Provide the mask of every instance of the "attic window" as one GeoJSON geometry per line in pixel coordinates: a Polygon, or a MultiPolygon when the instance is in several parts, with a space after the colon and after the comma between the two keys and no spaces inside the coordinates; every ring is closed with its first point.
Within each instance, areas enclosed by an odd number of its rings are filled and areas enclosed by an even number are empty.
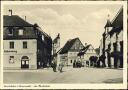
{"type": "Polygon", "coordinates": [[[13,35],[13,28],[9,28],[9,33],[7,34],[12,35],[13,35]]]}
{"type": "Polygon", "coordinates": [[[19,35],[23,35],[23,29],[19,29],[19,35]]]}

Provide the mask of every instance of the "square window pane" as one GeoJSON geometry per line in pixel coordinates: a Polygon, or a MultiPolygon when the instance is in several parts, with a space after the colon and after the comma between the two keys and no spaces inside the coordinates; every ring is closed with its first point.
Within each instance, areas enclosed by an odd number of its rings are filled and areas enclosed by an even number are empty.
{"type": "Polygon", "coordinates": [[[23,35],[23,30],[21,28],[19,31],[19,35],[23,35]]]}
{"type": "Polygon", "coordinates": [[[14,49],[14,42],[10,42],[10,49],[14,49]]]}
{"type": "Polygon", "coordinates": [[[26,64],[25,63],[25,61],[22,61],[22,65],[26,64]]]}
{"type": "Polygon", "coordinates": [[[26,64],[29,64],[29,61],[26,61],[26,64]]]}
{"type": "Polygon", "coordinates": [[[27,42],[23,42],[23,48],[27,48],[27,42]]]}

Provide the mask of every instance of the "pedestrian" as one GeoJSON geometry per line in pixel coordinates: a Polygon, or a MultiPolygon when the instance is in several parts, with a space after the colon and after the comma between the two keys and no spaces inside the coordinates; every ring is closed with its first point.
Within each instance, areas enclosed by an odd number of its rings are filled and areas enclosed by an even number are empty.
{"type": "Polygon", "coordinates": [[[62,70],[64,66],[64,63],[62,62],[60,62],[58,69],[61,73],[62,72],[64,71],[62,70]]]}
{"type": "Polygon", "coordinates": [[[57,63],[56,65],[55,61],[52,61],[52,65],[51,65],[53,69],[54,72],[56,72],[57,63]]]}
{"type": "Polygon", "coordinates": [[[73,68],[77,67],[76,66],[76,60],[74,60],[73,64],[73,68]]]}

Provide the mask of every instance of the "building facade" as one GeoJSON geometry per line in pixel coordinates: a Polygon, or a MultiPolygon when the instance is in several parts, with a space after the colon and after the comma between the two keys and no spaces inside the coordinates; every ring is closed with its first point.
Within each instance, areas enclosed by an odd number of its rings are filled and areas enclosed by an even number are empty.
{"type": "Polygon", "coordinates": [[[51,50],[52,42],[51,38],[42,31],[40,30],[38,25],[37,24],[33,25],[29,23],[24,19],[20,17],[17,15],[12,15],[12,13],[11,11],[11,15],[4,15],[3,18],[3,53],[3,63],[4,69],[37,69],[37,68],[45,66],[45,65],[46,64],[49,63],[51,56],[51,50]],[[46,63],[42,65],[40,64],[43,63],[41,62],[46,63]],[[51,42],[49,42],[50,40],[51,42]]]}
{"type": "Polygon", "coordinates": [[[102,58],[102,63],[104,67],[108,67],[112,68],[110,67],[119,68],[117,67],[123,68],[123,8],[121,8],[113,20],[111,22],[108,18],[106,25],[105,26],[105,32],[103,34],[103,38],[101,42],[100,49],[100,56],[105,58],[102,58]]]}
{"type": "Polygon", "coordinates": [[[60,55],[60,60],[65,60],[64,63],[65,61],[65,65],[70,66],[72,66],[74,61],[77,61],[78,57],[77,59],[78,56],[77,55],[82,48],[84,48],[84,47],[79,38],[73,38],[75,39],[71,39],[67,41],[67,42],[59,53],[60,55]]]}
{"type": "Polygon", "coordinates": [[[79,60],[83,63],[81,64],[85,66],[90,66],[90,57],[93,56],[97,56],[96,52],[92,45],[90,44],[88,45],[86,45],[83,49],[82,48],[78,54],[78,56],[79,60]]]}
{"type": "Polygon", "coordinates": [[[37,62],[38,68],[42,68],[49,67],[51,63],[52,59],[52,38],[47,34],[37,25],[35,25],[36,29],[35,27],[37,39],[37,62]]]}

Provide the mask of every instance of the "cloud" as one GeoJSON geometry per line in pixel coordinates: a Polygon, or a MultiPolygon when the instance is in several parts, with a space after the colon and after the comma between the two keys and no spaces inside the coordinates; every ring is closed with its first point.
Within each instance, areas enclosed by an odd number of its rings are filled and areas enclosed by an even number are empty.
{"type": "Polygon", "coordinates": [[[94,16],[98,19],[106,18],[108,14],[111,15],[112,15],[111,11],[108,9],[102,9],[98,11],[92,13],[92,16],[94,16]]]}
{"type": "Polygon", "coordinates": [[[28,19],[32,22],[35,23],[37,22],[42,28],[45,32],[51,35],[53,39],[54,39],[57,34],[60,33],[61,35],[61,46],[63,46],[66,42],[69,39],[76,38],[74,37],[79,37],[82,41],[84,43],[88,43],[89,45],[89,43],[93,44],[93,45],[97,43],[98,39],[96,38],[95,40],[93,36],[99,37],[98,36],[99,30],[96,30],[96,26],[98,28],[101,26],[102,20],[104,13],[102,15],[102,11],[104,10],[100,10],[99,12],[94,12],[87,16],[81,20],[77,18],[71,14],[64,14],[60,15],[58,12],[53,10],[54,9],[48,8],[46,9],[40,9],[32,10],[28,12],[28,11],[24,12],[23,10],[24,14],[21,12],[18,13],[21,15],[25,15],[23,14],[27,15],[28,19]]]}
{"type": "Polygon", "coordinates": [[[14,13],[24,18],[24,16],[27,16],[27,21],[33,23],[31,24],[37,23],[42,29],[43,30],[47,33],[51,35],[52,39],[54,39],[59,32],[61,36],[61,47],[65,44],[68,39],[73,39],[71,38],[79,37],[82,42],[94,45],[94,47],[98,47],[99,43],[97,43],[101,40],[99,40],[102,36],[102,34],[104,30],[104,26],[106,22],[107,16],[109,13],[111,18],[112,16],[113,18],[114,9],[113,11],[110,9],[104,7],[102,8],[95,9],[95,7],[91,7],[88,9],[83,6],[75,6],[76,9],[69,7],[70,8],[64,6],[64,7],[59,8],[59,10],[54,8],[51,8],[50,5],[48,6],[33,6],[35,7],[31,6],[16,6],[18,7],[11,6],[11,8],[15,11],[14,13]],[[90,12],[86,12],[89,10],[90,10],[90,12]],[[61,9],[63,9],[62,13],[61,10],[61,9]],[[80,8],[81,7],[83,8],[80,8]],[[31,9],[32,8],[34,9],[31,9]],[[78,11],[79,10],[81,11],[78,11]]]}

